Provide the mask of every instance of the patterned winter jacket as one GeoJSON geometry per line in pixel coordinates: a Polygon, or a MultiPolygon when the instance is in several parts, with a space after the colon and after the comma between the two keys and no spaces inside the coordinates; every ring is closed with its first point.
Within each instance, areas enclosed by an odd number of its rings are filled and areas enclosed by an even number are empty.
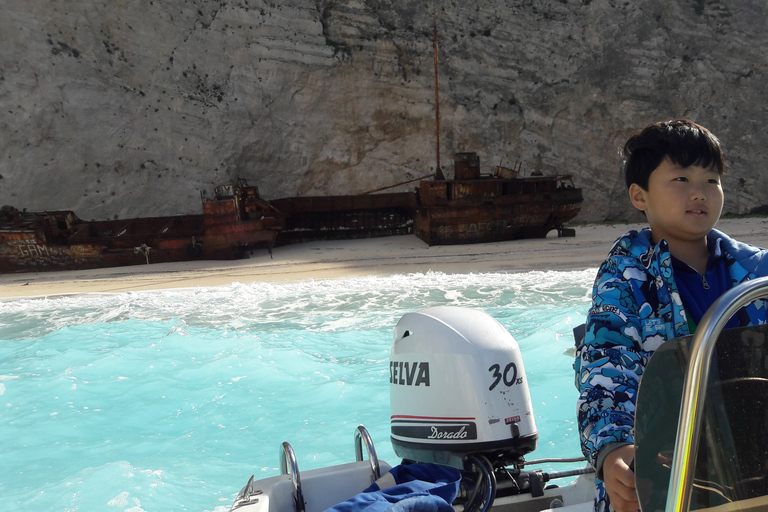
{"type": "MultiPolygon", "coordinates": [[[[654,246],[649,228],[641,231],[631,231],[618,239],[598,272],[593,289],[593,303],[587,317],[585,336],[578,349],[575,362],[576,385],[580,392],[578,403],[578,422],[583,453],[594,466],[601,448],[610,442],[634,443],[634,411],[639,381],[651,355],[667,339],[690,334],[686,316],[674,277],[668,243],[664,239],[654,246]]],[[[721,238],[721,249],[725,253],[730,275],[734,285],[756,277],[768,275],[768,251],[739,242],[716,230],[707,235],[711,241],[721,238]]],[[[759,300],[744,308],[751,324],[767,323],[768,317],[767,301],[759,300]]],[[[604,491],[598,478],[596,510],[600,510],[604,491]]]]}

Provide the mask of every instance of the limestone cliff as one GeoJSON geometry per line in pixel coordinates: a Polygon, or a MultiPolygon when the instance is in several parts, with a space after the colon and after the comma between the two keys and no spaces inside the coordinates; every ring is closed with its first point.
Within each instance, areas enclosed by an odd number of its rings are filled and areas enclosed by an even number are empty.
{"type": "Polygon", "coordinates": [[[484,172],[496,165],[522,163],[526,172],[573,173],[586,198],[578,221],[636,219],[625,199],[617,150],[627,135],[651,121],[684,116],[708,126],[723,140],[730,166],[726,180],[726,212],[741,213],[765,203],[767,147],[768,5],[758,0],[478,0],[473,2],[397,0],[4,0],[0,5],[0,203],[33,210],[71,209],[87,220],[200,212],[199,192],[240,177],[260,187],[263,198],[364,192],[434,172],[435,160],[433,25],[439,33],[441,138],[441,162],[449,174],[454,151],[478,151],[484,172]]]}

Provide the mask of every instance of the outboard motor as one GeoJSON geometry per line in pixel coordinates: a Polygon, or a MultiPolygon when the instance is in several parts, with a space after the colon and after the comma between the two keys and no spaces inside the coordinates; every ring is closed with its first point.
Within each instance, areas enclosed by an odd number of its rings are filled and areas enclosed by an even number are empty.
{"type": "Polygon", "coordinates": [[[536,448],[538,437],[521,353],[517,342],[501,324],[484,312],[456,307],[433,307],[404,315],[395,327],[390,363],[391,438],[395,453],[407,461],[428,462],[452,466],[462,470],[464,510],[487,509],[495,497],[499,480],[521,493],[529,483],[521,470],[525,463],[523,456],[536,448]]]}

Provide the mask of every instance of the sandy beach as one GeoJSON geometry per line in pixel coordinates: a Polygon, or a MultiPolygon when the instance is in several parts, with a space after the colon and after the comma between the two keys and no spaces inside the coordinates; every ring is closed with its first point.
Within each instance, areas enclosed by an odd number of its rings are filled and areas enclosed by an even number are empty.
{"type": "MultiPolygon", "coordinates": [[[[158,264],[87,270],[0,274],[0,300],[11,300],[23,297],[47,297],[77,293],[113,293],[133,291],[228,285],[232,283],[271,282],[329,279],[371,275],[389,275],[433,271],[449,273],[578,269],[595,268],[600,264],[615,239],[628,230],[642,228],[643,224],[577,224],[575,237],[557,238],[552,232],[548,238],[471,245],[430,247],[413,235],[398,236],[370,239],[314,242],[274,248],[272,258],[266,251],[254,253],[249,259],[230,261],[205,261],[158,264]]],[[[721,219],[717,227],[740,241],[764,247],[768,246],[768,218],[721,219]]]]}

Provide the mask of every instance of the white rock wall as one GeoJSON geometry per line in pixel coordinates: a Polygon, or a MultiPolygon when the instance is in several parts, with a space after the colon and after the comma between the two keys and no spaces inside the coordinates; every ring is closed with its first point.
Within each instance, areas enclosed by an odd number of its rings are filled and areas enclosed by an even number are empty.
{"type": "Polygon", "coordinates": [[[478,151],[484,172],[499,164],[523,163],[526,172],[572,173],[586,195],[579,221],[636,219],[626,200],[616,152],[628,134],[652,121],[685,116],[709,126],[723,141],[731,167],[725,180],[727,212],[742,213],[766,201],[766,88],[768,69],[768,7],[764,1],[658,0],[482,0],[474,1],[356,0],[216,1],[200,0],[3,0],[0,4],[0,203],[33,210],[70,208],[87,220],[200,212],[199,192],[239,177],[259,185],[263,197],[358,193],[429,174],[435,165],[432,29],[438,25],[440,50],[441,162],[450,175],[454,151],[478,151]]]}

